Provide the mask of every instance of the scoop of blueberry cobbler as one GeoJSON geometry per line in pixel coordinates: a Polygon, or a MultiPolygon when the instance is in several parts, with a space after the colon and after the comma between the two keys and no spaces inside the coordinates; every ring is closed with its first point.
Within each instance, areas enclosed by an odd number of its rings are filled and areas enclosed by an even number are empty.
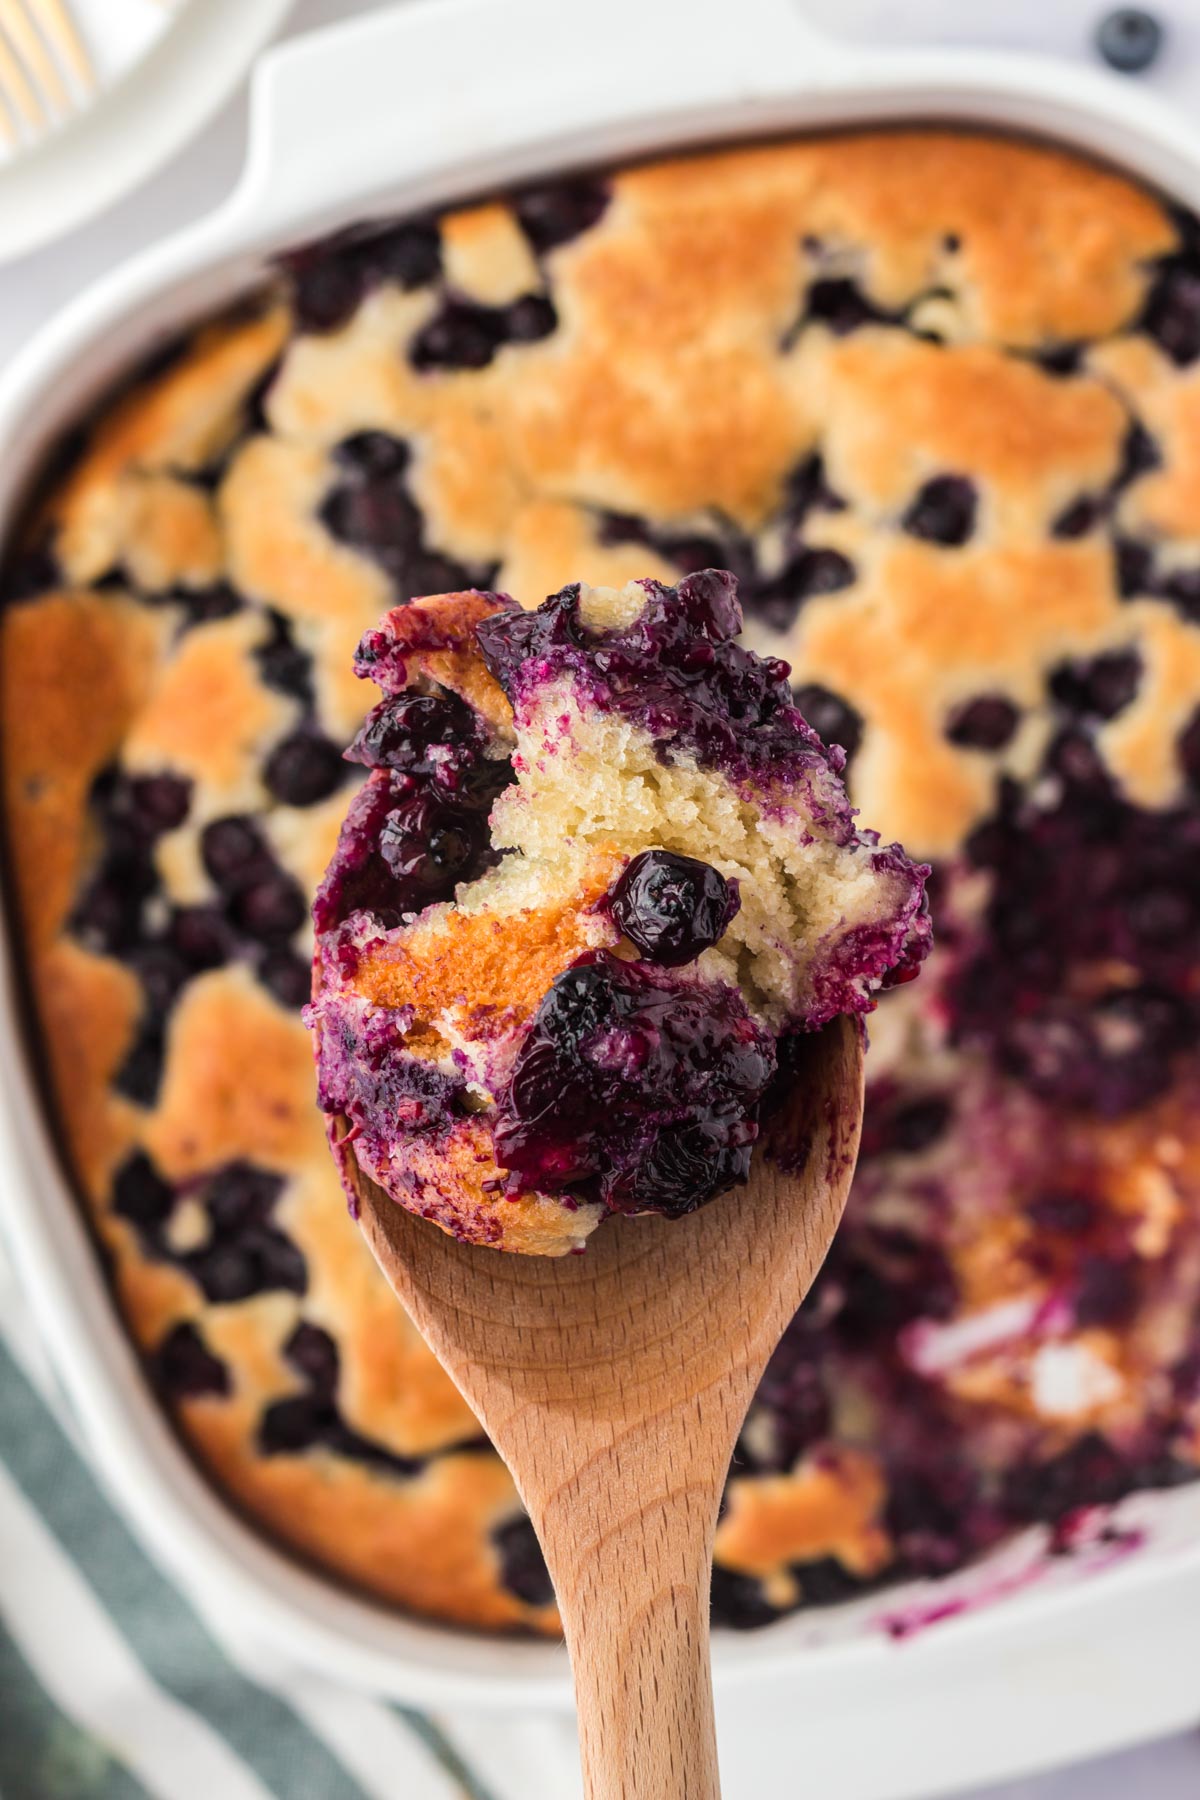
{"type": "Polygon", "coordinates": [[[930,946],[924,869],[855,825],[840,776],[844,753],[824,745],[794,706],[786,665],[736,644],[742,621],[733,576],[707,569],[671,588],[647,580],[618,591],[570,586],[527,614],[505,596],[468,590],[396,608],[360,645],[357,670],[384,690],[348,754],[372,771],[352,802],[315,905],[318,980],[311,1010],[324,1111],[350,1128],[339,1144],[398,1201],[462,1239],[540,1255],[573,1250],[608,1213],[683,1215],[747,1178],[764,1094],[777,1068],[780,1041],[841,1014],[869,1012],[880,989],[911,979],[930,946]]]}

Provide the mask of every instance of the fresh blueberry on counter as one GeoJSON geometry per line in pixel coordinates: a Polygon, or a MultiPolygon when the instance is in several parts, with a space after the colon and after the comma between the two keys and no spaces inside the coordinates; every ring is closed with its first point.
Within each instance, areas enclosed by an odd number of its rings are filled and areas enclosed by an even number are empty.
{"type": "Polygon", "coordinates": [[[1101,19],[1096,29],[1095,42],[1101,56],[1113,68],[1124,73],[1139,73],[1147,69],[1158,59],[1165,35],[1161,23],[1152,13],[1139,8],[1123,7],[1114,9],[1101,19]]]}

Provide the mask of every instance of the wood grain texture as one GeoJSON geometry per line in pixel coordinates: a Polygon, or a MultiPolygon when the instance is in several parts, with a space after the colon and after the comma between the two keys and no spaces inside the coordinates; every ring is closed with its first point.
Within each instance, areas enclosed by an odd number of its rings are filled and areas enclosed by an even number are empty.
{"type": "Polygon", "coordinates": [[[554,1582],[574,1671],[587,1800],[719,1800],[709,1661],[709,1569],[719,1501],[735,1440],[765,1363],[824,1259],[843,1210],[857,1151],[862,1105],[862,1031],[857,1021],[839,1020],[808,1042],[789,1100],[756,1157],[750,1182],[680,1222],[649,1218],[608,1223],[581,1254],[554,1261],[462,1245],[396,1205],[347,1158],[360,1203],[362,1228],[389,1281],[504,1457],[533,1520],[554,1582]]]}

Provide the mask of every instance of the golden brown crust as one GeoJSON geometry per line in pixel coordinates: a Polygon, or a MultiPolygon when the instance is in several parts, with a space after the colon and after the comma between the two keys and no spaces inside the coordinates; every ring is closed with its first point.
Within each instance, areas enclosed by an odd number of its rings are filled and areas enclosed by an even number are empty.
{"type": "MultiPolygon", "coordinates": [[[[306,806],[271,805],[262,772],[271,747],[307,721],[343,743],[370,702],[350,668],[356,642],[397,597],[380,561],[330,533],[320,511],[342,475],[335,448],[364,430],[403,437],[426,549],[527,603],[574,579],[605,585],[678,572],[671,545],[686,537],[748,542],[768,573],[784,563],[789,479],[815,450],[843,507],[809,510],[801,539],[848,559],[848,585],[751,620],[752,639],[852,704],[864,722],[852,787],[865,816],[914,852],[949,857],[991,806],[998,772],[1029,776],[1047,742],[1046,679],[1058,663],[1137,643],[1145,667],[1135,698],[1097,737],[1130,799],[1163,808],[1181,794],[1177,742],[1200,693],[1200,628],[1156,593],[1121,594],[1110,554],[1113,531],[1150,544],[1166,569],[1193,561],[1200,504],[1200,365],[1179,368],[1136,324],[1157,258],[1176,247],[1177,228],[1162,203],[1120,176],[1048,147],[963,132],[876,130],[669,159],[617,175],[601,222],[538,258],[506,204],[466,207],[442,223],[444,269],[459,294],[497,309],[544,288],[559,322],[544,340],[505,344],[484,368],[414,370],[405,352],[438,307],[435,290],[376,285],[342,329],[302,333],[283,304],[199,331],[179,358],[106,409],[81,460],[40,509],[63,578],[60,590],[7,608],[0,636],[0,712],[8,841],[23,944],[61,1125],[134,1336],[148,1355],[188,1320],[229,1373],[230,1390],[177,1400],[182,1429],[220,1485],[269,1531],[347,1579],[407,1606],[469,1624],[555,1626],[552,1609],[520,1600],[504,1583],[492,1531],[519,1512],[511,1485],[452,1387],[398,1311],[345,1212],[315,1106],[305,1030],[265,984],[261,946],[242,937],[223,965],[195,977],[169,1012],[160,1085],[147,1105],[120,1074],[144,1024],[142,983],[130,955],[85,946],[69,922],[103,847],[87,795],[105,766],[192,782],[188,823],[155,843],[157,932],[169,907],[216,904],[199,829],[230,814],[259,816],[272,857],[310,894],[331,853],[345,792],[306,806]],[[267,1167],[283,1184],[271,1216],[305,1260],[306,1286],[215,1301],[113,1206],[112,1178],[139,1148],[183,1195],[170,1222],[180,1244],[208,1228],[189,1183],[239,1160],[267,1167]],[[263,1448],[263,1410],[306,1391],[286,1348],[301,1321],[337,1340],[339,1419],[377,1455],[263,1448]],[[924,482],[964,476],[978,497],[974,529],[961,547],[920,539],[902,523],[924,482]],[[980,693],[1007,696],[1021,715],[1012,743],[993,753],[948,742],[949,714],[980,693]],[[1160,461],[1115,491],[1106,529],[1058,530],[1074,503],[1113,488],[1134,417],[1152,434],[1160,461]],[[803,312],[806,289],[851,280],[877,321],[846,335],[803,312]],[[311,657],[312,698],[263,678],[272,609],[287,619],[294,649],[311,657]],[[224,583],[242,610],[186,628],[188,600],[224,583]],[[1036,358],[1079,344],[1076,372],[1052,374],[1036,358]],[[425,1462],[414,1475],[381,1465],[378,1452],[425,1462]]],[[[869,1578],[889,1556],[867,1404],[848,1382],[842,1448],[735,1482],[716,1548],[722,1566],[760,1578],[777,1605],[796,1599],[795,1563],[824,1558],[869,1578]]],[[[1166,1256],[1200,1178],[1188,1114],[1177,1109],[1103,1141],[1104,1193],[1151,1263],[1166,1256]]],[[[976,1313],[1022,1295],[1022,1226],[1011,1211],[968,1215],[955,1274],[976,1313]]],[[[1030,1382],[997,1356],[950,1378],[964,1421],[1028,1419],[1030,1382]]],[[[1121,1374],[1117,1411],[1167,1356],[1160,1343],[1097,1332],[1085,1347],[1121,1374]]],[[[485,979],[472,950],[462,986],[485,979]]]]}

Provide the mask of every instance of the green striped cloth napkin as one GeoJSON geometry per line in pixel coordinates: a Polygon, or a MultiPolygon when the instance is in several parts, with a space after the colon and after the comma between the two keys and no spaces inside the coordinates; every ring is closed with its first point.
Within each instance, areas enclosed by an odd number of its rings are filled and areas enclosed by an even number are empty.
{"type": "Polygon", "coordinates": [[[436,1718],[344,1689],[281,1662],[263,1647],[233,1641],[221,1623],[198,1612],[139,1545],[90,1470],[17,1288],[0,1250],[0,1800],[494,1800],[573,1800],[580,1790],[572,1731],[563,1719],[436,1718]]]}

